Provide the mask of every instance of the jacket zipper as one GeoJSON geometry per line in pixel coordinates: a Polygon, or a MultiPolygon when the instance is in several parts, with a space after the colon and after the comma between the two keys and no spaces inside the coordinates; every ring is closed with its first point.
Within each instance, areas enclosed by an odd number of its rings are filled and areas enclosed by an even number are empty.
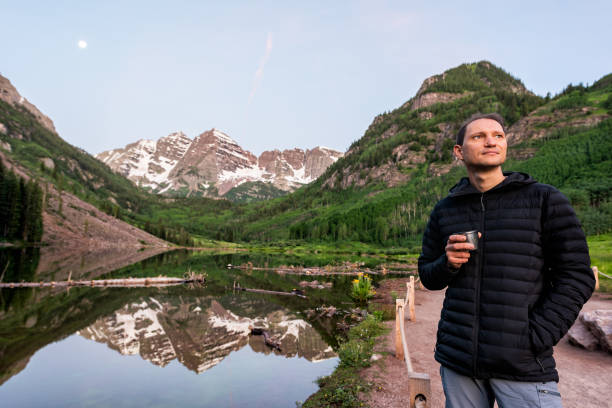
{"type": "Polygon", "coordinates": [[[543,365],[539,359],[539,358],[536,357],[536,361],[539,365],[541,368],[542,372],[545,372],[545,370],[543,366],[543,365]]]}
{"type": "MultiPolygon", "coordinates": [[[[483,269],[484,245],[484,239],[479,243],[478,264],[476,279],[475,296],[475,318],[472,337],[473,337],[473,373],[476,378],[478,375],[477,359],[478,353],[478,338],[480,314],[480,289],[483,269]]],[[[484,192],[482,193],[480,198],[481,208],[480,230],[484,238],[485,215],[484,192]]]]}

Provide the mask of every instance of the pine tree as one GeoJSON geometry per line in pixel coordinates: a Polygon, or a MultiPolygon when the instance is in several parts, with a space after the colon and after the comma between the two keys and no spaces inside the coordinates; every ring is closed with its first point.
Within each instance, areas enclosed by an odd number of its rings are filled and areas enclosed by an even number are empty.
{"type": "Polygon", "coordinates": [[[8,197],[9,197],[8,192],[8,173],[4,166],[2,161],[0,158],[0,237],[6,237],[6,232],[7,232],[9,216],[8,197]]]}
{"type": "Polygon", "coordinates": [[[26,221],[26,225],[24,227],[24,240],[28,242],[40,242],[43,230],[42,223],[43,194],[42,190],[36,182],[31,180],[26,184],[27,198],[27,212],[25,217],[26,221]]]}
{"type": "Polygon", "coordinates": [[[31,193],[30,188],[30,184],[26,182],[23,178],[19,178],[19,188],[21,192],[20,200],[19,217],[19,224],[17,232],[17,238],[25,242],[27,241],[27,233],[29,232],[30,216],[29,205],[30,207],[30,197],[31,193]]]}
{"type": "Polygon", "coordinates": [[[18,178],[11,172],[8,178],[7,195],[7,223],[5,232],[5,236],[9,239],[19,239],[19,233],[21,210],[21,198],[22,192],[20,188],[20,183],[18,178]]]}

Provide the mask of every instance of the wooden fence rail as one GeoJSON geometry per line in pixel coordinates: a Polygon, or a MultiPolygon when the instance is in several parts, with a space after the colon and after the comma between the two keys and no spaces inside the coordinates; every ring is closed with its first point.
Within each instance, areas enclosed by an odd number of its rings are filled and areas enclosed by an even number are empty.
{"type": "Polygon", "coordinates": [[[407,299],[396,299],[396,334],[395,341],[396,357],[405,361],[407,372],[410,401],[410,408],[426,408],[431,396],[430,378],[428,374],[414,372],[406,340],[404,323],[405,317],[405,309],[408,304],[410,319],[412,321],[416,321],[415,308],[415,282],[414,277],[410,277],[410,281],[407,285],[407,299]]]}

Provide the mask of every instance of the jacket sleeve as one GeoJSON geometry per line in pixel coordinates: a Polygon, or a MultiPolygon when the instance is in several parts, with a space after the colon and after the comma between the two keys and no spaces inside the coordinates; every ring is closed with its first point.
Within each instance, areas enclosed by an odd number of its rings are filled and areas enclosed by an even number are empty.
{"type": "Polygon", "coordinates": [[[444,238],[440,232],[438,222],[437,206],[431,214],[425,231],[423,235],[422,252],[418,260],[418,270],[421,281],[426,288],[432,290],[439,290],[444,289],[458,272],[460,270],[451,268],[447,265],[447,261],[444,238]]]}
{"type": "Polygon", "coordinates": [[[557,190],[553,189],[544,203],[542,229],[542,242],[544,254],[546,279],[544,284],[550,286],[548,290],[544,289],[542,298],[538,301],[530,313],[530,335],[533,351],[539,353],[555,345],[567,332],[576,319],[579,312],[591,295],[594,289],[595,281],[593,273],[590,268],[590,260],[585,235],[575,214],[567,198],[557,190]]]}

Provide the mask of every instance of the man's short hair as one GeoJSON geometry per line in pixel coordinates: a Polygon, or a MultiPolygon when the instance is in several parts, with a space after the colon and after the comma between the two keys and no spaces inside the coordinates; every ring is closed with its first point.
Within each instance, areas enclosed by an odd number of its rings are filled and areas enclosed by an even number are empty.
{"type": "Polygon", "coordinates": [[[505,133],[505,127],[503,118],[500,114],[496,113],[490,113],[486,114],[480,113],[476,113],[471,116],[465,121],[464,121],[459,130],[456,136],[456,145],[463,145],[464,138],[467,127],[470,123],[476,120],[483,119],[490,119],[494,120],[500,124],[505,133]]]}

